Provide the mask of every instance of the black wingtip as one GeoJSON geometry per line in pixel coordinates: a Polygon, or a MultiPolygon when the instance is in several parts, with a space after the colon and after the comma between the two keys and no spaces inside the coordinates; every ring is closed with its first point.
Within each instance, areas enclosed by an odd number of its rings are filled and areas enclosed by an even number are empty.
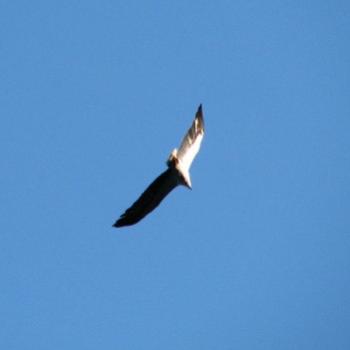
{"type": "Polygon", "coordinates": [[[200,124],[200,128],[202,128],[204,132],[204,120],[202,108],[202,104],[200,104],[197,111],[196,115],[196,119],[198,119],[200,124]]]}
{"type": "Polygon", "coordinates": [[[196,117],[203,118],[202,104],[200,104],[196,113],[196,117]]]}
{"type": "Polygon", "coordinates": [[[128,226],[130,226],[135,224],[141,219],[136,220],[132,220],[125,218],[123,215],[111,226],[117,228],[128,226]]]}
{"type": "Polygon", "coordinates": [[[122,226],[119,222],[119,220],[115,222],[112,226],[113,227],[118,228],[122,226]]]}

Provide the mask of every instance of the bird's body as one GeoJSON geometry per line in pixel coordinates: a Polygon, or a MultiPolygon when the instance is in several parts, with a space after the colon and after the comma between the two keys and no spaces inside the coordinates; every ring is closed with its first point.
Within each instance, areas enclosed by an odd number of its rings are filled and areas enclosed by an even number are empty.
{"type": "Polygon", "coordinates": [[[168,169],[156,178],[142,194],[136,202],[128,209],[120,217],[113,226],[118,227],[133,225],[138,222],[158,206],[161,202],[173,189],[179,185],[184,185],[190,189],[192,188],[189,170],[192,162],[199,150],[204,133],[204,122],[201,104],[198,109],[194,120],[191,127],[188,131],[183,140],[179,149],[174,149],[167,160],[168,169]]]}

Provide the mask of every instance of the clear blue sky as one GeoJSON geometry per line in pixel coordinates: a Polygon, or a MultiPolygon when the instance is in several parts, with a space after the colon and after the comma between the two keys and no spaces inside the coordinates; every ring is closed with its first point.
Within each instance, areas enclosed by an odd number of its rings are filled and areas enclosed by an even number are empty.
{"type": "Polygon", "coordinates": [[[1,6],[0,104],[1,108],[0,148],[1,159],[0,244],[0,349],[171,349],[299,349],[350,349],[350,1],[179,1],[4,1],[1,6]],[[136,226],[122,229],[111,228],[115,220],[165,167],[165,160],[172,149],[178,145],[191,122],[199,103],[203,103],[207,131],[201,150],[191,169],[193,190],[175,189],[159,208],[136,226]]]}

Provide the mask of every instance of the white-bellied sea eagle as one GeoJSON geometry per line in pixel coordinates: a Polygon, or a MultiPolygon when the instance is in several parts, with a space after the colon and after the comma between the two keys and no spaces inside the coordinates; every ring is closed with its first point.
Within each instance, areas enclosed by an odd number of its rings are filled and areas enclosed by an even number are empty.
{"type": "Polygon", "coordinates": [[[191,189],[191,181],[189,171],[191,164],[198,152],[204,135],[204,122],[202,108],[200,104],[196,113],[195,118],[190,128],[182,141],[179,149],[174,149],[166,162],[168,169],[155,179],[132,206],[126,210],[114,224],[113,227],[119,227],[132,225],[138,222],[158,206],[161,202],[173,189],[179,185],[183,185],[191,189]]]}

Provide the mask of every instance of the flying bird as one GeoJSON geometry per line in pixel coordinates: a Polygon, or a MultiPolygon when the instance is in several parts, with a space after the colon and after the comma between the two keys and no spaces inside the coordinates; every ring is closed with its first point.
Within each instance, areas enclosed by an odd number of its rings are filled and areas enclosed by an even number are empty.
{"type": "Polygon", "coordinates": [[[193,123],[183,139],[179,149],[174,149],[171,153],[166,163],[168,168],[162,174],[158,176],[132,205],[131,207],[127,209],[113,225],[115,227],[129,226],[135,224],[156,208],[161,202],[173,189],[179,185],[183,185],[192,190],[192,187],[189,170],[192,163],[199,150],[204,134],[204,122],[202,108],[200,104],[196,113],[193,123]]]}

